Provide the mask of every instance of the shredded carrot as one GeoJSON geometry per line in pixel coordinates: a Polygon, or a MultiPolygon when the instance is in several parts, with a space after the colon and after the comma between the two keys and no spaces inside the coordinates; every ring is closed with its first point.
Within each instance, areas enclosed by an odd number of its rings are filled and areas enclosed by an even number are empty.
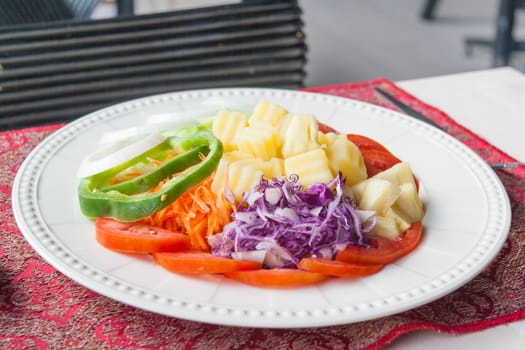
{"type": "MultiPolygon", "coordinates": [[[[176,150],[172,150],[167,153],[166,157],[163,161],[155,159],[151,157],[146,157],[151,166],[147,166],[141,169],[134,170],[134,168],[126,169],[112,178],[110,184],[116,184],[120,183],[136,178],[156,169],[169,160],[173,158],[178,154],[176,150]]],[[[162,187],[159,184],[158,188],[162,187]]]]}
{"type": "Polygon", "coordinates": [[[110,183],[112,184],[116,184],[124,182],[135,178],[143,175],[143,173],[139,172],[125,172],[127,173],[120,174],[111,179],[110,183]]]}
{"type": "Polygon", "coordinates": [[[210,249],[207,241],[207,237],[222,231],[223,226],[231,221],[231,215],[234,210],[234,206],[223,197],[216,194],[211,190],[211,184],[213,179],[213,175],[203,181],[198,185],[187,191],[174,202],[165,208],[147,218],[143,219],[149,225],[159,226],[172,231],[186,233],[190,238],[194,249],[208,252],[210,249]]]}
{"type": "MultiPolygon", "coordinates": [[[[222,231],[223,226],[232,220],[231,215],[234,210],[234,205],[227,201],[222,194],[218,195],[210,189],[213,178],[212,174],[198,185],[187,191],[174,202],[167,207],[144,219],[142,221],[147,224],[164,228],[176,232],[181,232],[187,234],[190,238],[193,249],[209,252],[210,248],[207,242],[207,237],[222,231]]],[[[141,172],[127,172],[125,180],[143,175],[141,172]]],[[[169,178],[162,181],[155,187],[149,190],[149,192],[155,192],[160,190],[169,178]]],[[[148,161],[155,166],[160,166],[163,162],[149,157],[148,161]]],[[[168,154],[164,162],[176,156],[177,152],[174,150],[168,154]]],[[[205,158],[205,154],[200,154],[201,161],[205,158]]],[[[179,174],[175,174],[171,177],[175,177],[179,174]]]]}
{"type": "Polygon", "coordinates": [[[156,159],[149,157],[147,157],[147,160],[151,163],[157,166],[159,166],[163,163],[162,162],[156,159]]]}
{"type": "Polygon", "coordinates": [[[167,180],[167,179],[160,181],[158,185],[149,190],[148,192],[153,192],[151,193],[159,191],[164,185],[167,180]]]}

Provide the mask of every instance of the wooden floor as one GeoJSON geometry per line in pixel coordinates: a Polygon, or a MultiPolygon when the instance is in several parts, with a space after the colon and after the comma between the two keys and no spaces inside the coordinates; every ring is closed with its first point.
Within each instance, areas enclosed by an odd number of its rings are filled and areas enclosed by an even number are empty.
{"type": "MultiPolygon", "coordinates": [[[[312,86],[373,79],[379,77],[387,77],[393,80],[402,80],[482,69],[492,67],[492,51],[487,48],[476,48],[471,56],[466,56],[464,41],[466,37],[493,38],[495,30],[498,0],[441,0],[436,10],[436,19],[430,22],[421,20],[420,15],[424,0],[298,0],[304,12],[305,30],[309,47],[306,85],[312,86]]],[[[232,0],[136,0],[136,9],[138,13],[145,13],[173,9],[237,2],[232,0]]],[[[516,21],[516,37],[525,39],[525,11],[521,11],[516,21]]],[[[525,54],[515,54],[512,65],[521,70],[525,67],[525,54]]]]}

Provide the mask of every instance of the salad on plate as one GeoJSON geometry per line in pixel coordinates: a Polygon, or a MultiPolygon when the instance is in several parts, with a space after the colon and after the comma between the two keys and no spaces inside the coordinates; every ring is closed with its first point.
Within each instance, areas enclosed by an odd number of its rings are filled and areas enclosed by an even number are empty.
{"type": "Polygon", "coordinates": [[[332,278],[358,278],[377,273],[386,265],[408,254],[418,246],[423,234],[424,207],[418,193],[419,183],[408,163],[399,159],[380,143],[364,135],[340,133],[317,120],[314,115],[293,113],[275,102],[261,100],[252,108],[232,101],[208,100],[203,103],[202,109],[181,114],[153,116],[145,125],[107,134],[102,137],[100,148],[85,158],[79,169],[78,201],[83,214],[95,222],[96,239],[105,248],[118,252],[151,255],[156,262],[169,271],[182,274],[221,274],[226,278],[255,286],[274,288],[303,286],[332,278]]]}

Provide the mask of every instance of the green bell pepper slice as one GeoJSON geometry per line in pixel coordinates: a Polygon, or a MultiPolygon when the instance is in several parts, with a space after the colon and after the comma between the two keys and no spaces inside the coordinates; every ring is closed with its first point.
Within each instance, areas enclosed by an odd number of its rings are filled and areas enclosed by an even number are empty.
{"type": "Polygon", "coordinates": [[[82,213],[89,218],[107,217],[126,222],[135,221],[146,217],[168,206],[185,192],[199,183],[215,171],[223,152],[222,143],[215,137],[211,131],[196,129],[191,132],[186,132],[172,137],[151,150],[127,162],[98,174],[81,179],[78,188],[79,203],[82,213]],[[113,185],[109,181],[119,172],[143,161],[151,156],[161,154],[174,145],[184,151],[178,155],[165,162],[155,170],[133,179],[113,185]],[[147,192],[157,186],[162,180],[166,180],[159,190],[152,192],[147,192]]]}

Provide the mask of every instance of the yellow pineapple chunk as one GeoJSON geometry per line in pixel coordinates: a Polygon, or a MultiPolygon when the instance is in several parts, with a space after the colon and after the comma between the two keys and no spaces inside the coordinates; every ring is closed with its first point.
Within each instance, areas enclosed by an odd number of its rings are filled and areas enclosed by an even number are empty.
{"type": "Polygon", "coordinates": [[[276,127],[278,131],[278,135],[281,145],[283,144],[285,139],[286,139],[286,133],[290,122],[294,116],[293,114],[287,114],[280,122],[276,127]]]}
{"type": "Polygon", "coordinates": [[[333,134],[329,135],[324,135],[324,137],[317,137],[323,141],[326,139],[327,144],[323,142],[333,175],[337,175],[340,170],[346,178],[346,184],[351,186],[366,179],[367,177],[367,172],[363,157],[358,147],[347,139],[345,135],[338,135],[333,134]]]}
{"type": "Polygon", "coordinates": [[[395,219],[393,217],[377,216],[375,218],[375,226],[371,229],[370,233],[374,234],[388,238],[393,239],[399,236],[402,231],[401,231],[396,223],[395,219]]]}
{"type": "Polygon", "coordinates": [[[239,151],[231,151],[229,152],[224,152],[220,161],[215,171],[215,174],[211,185],[211,189],[218,194],[222,194],[227,185],[227,178],[228,170],[230,164],[236,161],[242,160],[249,159],[253,158],[252,154],[239,151]]]}
{"type": "Polygon", "coordinates": [[[276,158],[274,157],[267,161],[265,161],[259,169],[259,170],[263,171],[264,176],[267,178],[276,178],[284,175],[285,174],[284,169],[284,160],[281,158],[276,158]]]}
{"type": "Polygon", "coordinates": [[[218,164],[211,184],[211,188],[213,192],[217,194],[221,194],[224,193],[224,190],[226,183],[228,167],[229,165],[227,161],[223,159],[221,159],[218,164]]]}
{"type": "Polygon", "coordinates": [[[390,168],[383,171],[373,176],[375,178],[379,178],[387,180],[398,186],[407,183],[411,183],[415,185],[414,177],[409,164],[405,162],[400,163],[396,164],[390,168]]]}
{"type": "Polygon", "coordinates": [[[240,159],[234,162],[237,164],[241,166],[245,166],[254,168],[260,170],[264,167],[265,161],[260,158],[251,156],[253,157],[246,159],[240,159]]]}
{"type": "Polygon", "coordinates": [[[318,143],[325,146],[326,147],[336,139],[338,135],[334,133],[328,132],[330,133],[324,133],[320,131],[318,131],[317,135],[317,139],[318,143]]]}
{"type": "Polygon", "coordinates": [[[400,191],[398,199],[393,203],[392,208],[401,218],[410,224],[418,221],[422,219],[424,215],[424,210],[423,205],[417,193],[416,186],[412,183],[406,183],[399,186],[400,191]]]}
{"type": "Polygon", "coordinates": [[[251,153],[254,157],[258,157],[264,160],[269,160],[274,157],[278,157],[279,142],[276,129],[268,123],[264,122],[259,122],[242,129],[237,135],[235,144],[240,151],[251,153]]]}
{"type": "Polygon", "coordinates": [[[252,165],[243,165],[242,161],[238,161],[231,164],[228,168],[228,186],[234,194],[236,200],[241,200],[244,193],[251,190],[259,183],[262,176],[263,176],[263,172],[252,165]]]}
{"type": "Polygon", "coordinates": [[[391,208],[385,213],[385,217],[388,217],[393,218],[398,228],[400,233],[405,231],[412,225],[406,221],[397,214],[396,211],[391,208]]]}
{"type": "Polygon", "coordinates": [[[333,176],[330,170],[328,160],[325,153],[322,149],[317,149],[295,155],[284,159],[285,176],[295,175],[294,174],[299,176],[299,181],[303,186],[308,187],[315,183],[326,183],[332,180],[333,176]]]}
{"type": "Polygon", "coordinates": [[[236,149],[235,142],[236,137],[239,131],[244,128],[248,125],[248,117],[241,112],[226,110],[221,110],[217,115],[213,121],[212,130],[215,135],[222,143],[225,151],[228,151],[236,149]]]}
{"type": "Polygon", "coordinates": [[[394,210],[390,208],[386,212],[384,216],[375,216],[376,222],[370,233],[379,235],[387,238],[394,239],[407,230],[411,225],[398,215],[394,210]]]}
{"type": "Polygon", "coordinates": [[[262,121],[270,123],[273,126],[277,126],[288,113],[288,111],[283,107],[276,103],[273,103],[263,99],[255,106],[253,113],[250,119],[250,123],[253,123],[255,121],[262,121]]]}
{"type": "Polygon", "coordinates": [[[254,156],[250,153],[237,150],[234,151],[224,152],[222,156],[222,159],[224,159],[231,163],[242,160],[250,159],[254,156]]]}
{"type": "Polygon", "coordinates": [[[271,158],[270,160],[266,161],[260,158],[250,158],[248,159],[242,159],[235,162],[237,164],[243,166],[251,167],[258,170],[262,171],[264,176],[268,178],[278,177],[284,175],[284,163],[283,159],[279,158],[271,158]]]}
{"type": "Polygon", "coordinates": [[[357,201],[358,205],[360,209],[376,211],[377,215],[383,216],[396,200],[399,197],[400,191],[399,187],[386,180],[373,178],[366,179],[368,180],[363,181],[352,187],[353,192],[357,201]]]}
{"type": "Polygon", "coordinates": [[[281,126],[286,129],[282,131],[281,136],[282,147],[281,152],[284,158],[287,158],[293,156],[316,149],[321,148],[317,140],[318,126],[317,121],[314,115],[306,114],[295,114],[288,116],[286,122],[281,126]]]}

